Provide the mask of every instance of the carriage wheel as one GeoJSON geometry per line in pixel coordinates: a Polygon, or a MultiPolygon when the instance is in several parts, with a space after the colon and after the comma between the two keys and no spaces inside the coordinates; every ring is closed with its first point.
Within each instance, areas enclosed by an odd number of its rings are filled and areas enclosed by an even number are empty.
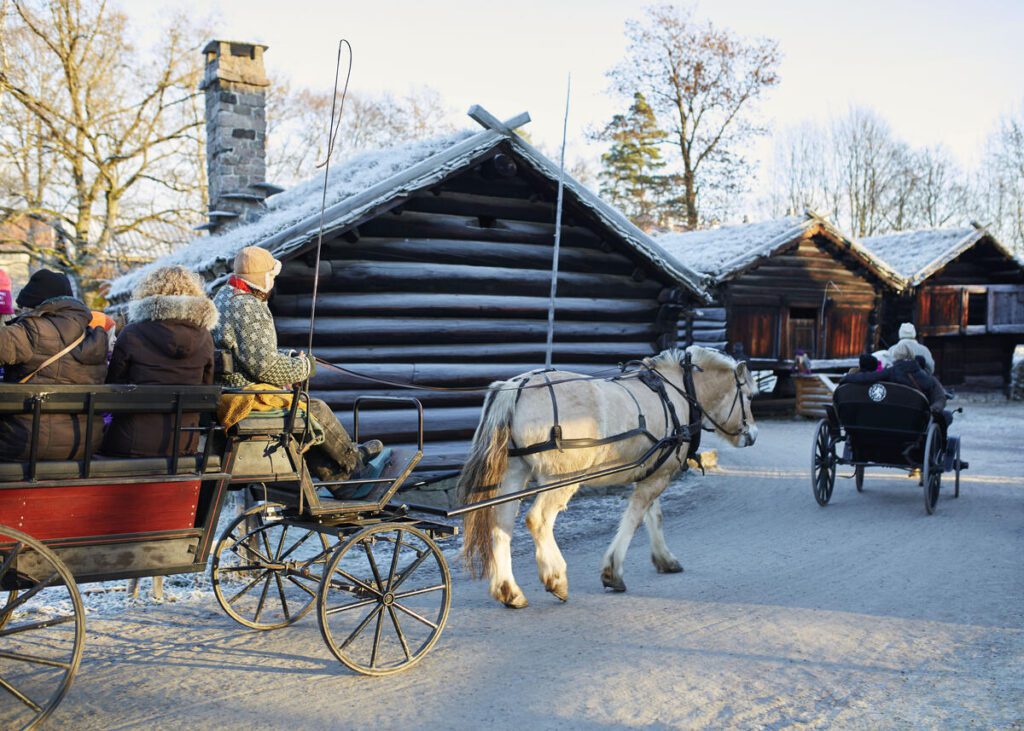
{"type": "MultiPolygon", "coordinates": [[[[18,594],[17,590],[12,590],[7,593],[7,597],[5,602],[0,606],[5,607],[11,604],[16,598],[18,594]]],[[[0,609],[0,629],[2,629],[8,622],[10,618],[10,613],[4,613],[2,609],[0,609]]]]}
{"type": "Polygon", "coordinates": [[[319,623],[324,640],[334,655],[351,670],[368,675],[386,675],[408,668],[422,658],[436,642],[442,632],[449,612],[451,579],[447,563],[439,548],[425,533],[409,525],[379,524],[359,531],[334,552],[321,585],[318,603],[319,623]]]}
{"type": "Polygon", "coordinates": [[[864,478],[865,468],[862,464],[855,467],[855,472],[854,477],[855,481],[855,485],[857,492],[863,492],[864,478]]]}
{"type": "Polygon", "coordinates": [[[941,432],[937,424],[932,423],[927,432],[922,469],[922,481],[924,488],[924,497],[926,510],[929,515],[933,514],[938,499],[940,488],[943,458],[941,440],[942,442],[941,432]]]}
{"type": "Polygon", "coordinates": [[[211,579],[217,600],[227,614],[242,625],[259,630],[270,630],[286,627],[301,618],[312,608],[332,546],[325,534],[267,519],[266,506],[258,505],[244,512],[226,529],[215,547],[211,570],[211,579]]]}
{"type": "Polygon", "coordinates": [[[961,444],[958,438],[956,446],[956,453],[954,459],[954,498],[958,498],[960,491],[960,482],[961,462],[960,458],[961,444]]]}
{"type": "Polygon", "coordinates": [[[85,616],[80,596],[73,576],[61,559],[42,543],[15,529],[0,526],[0,588],[6,589],[6,598],[0,608],[0,697],[6,698],[0,705],[0,728],[33,729],[52,713],[69,689],[80,662],[84,644],[85,616]]]}
{"type": "Polygon", "coordinates": [[[836,467],[836,458],[835,441],[832,436],[827,419],[822,419],[818,425],[812,449],[812,487],[815,498],[819,505],[826,506],[831,498],[834,486],[836,467]]]}

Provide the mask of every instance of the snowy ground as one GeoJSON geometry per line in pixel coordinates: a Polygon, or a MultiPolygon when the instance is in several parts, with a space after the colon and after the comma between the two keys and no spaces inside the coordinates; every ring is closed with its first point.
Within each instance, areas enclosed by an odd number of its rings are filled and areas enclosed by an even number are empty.
{"type": "Polygon", "coordinates": [[[122,598],[92,598],[85,657],[77,681],[47,727],[86,729],[165,728],[567,728],[662,727],[1022,728],[1024,718],[1024,404],[969,402],[954,429],[964,436],[963,457],[972,463],[957,501],[944,489],[936,515],[927,517],[917,484],[893,471],[868,472],[864,494],[856,494],[851,480],[839,480],[831,505],[822,510],[813,500],[807,475],[813,423],[783,420],[762,422],[759,443],[746,451],[720,446],[721,472],[688,478],[668,490],[664,502],[666,536],[687,570],[677,575],[657,575],[647,557],[647,537],[639,532],[626,563],[627,594],[604,594],[598,576],[599,561],[623,506],[620,496],[580,497],[562,518],[557,533],[569,564],[571,597],[565,606],[545,593],[536,578],[530,544],[519,535],[514,566],[532,605],[521,611],[506,610],[488,599],[485,587],[456,569],[452,612],[440,643],[417,667],[396,676],[378,679],[354,676],[339,665],[324,647],[313,615],[278,633],[251,633],[222,615],[203,583],[172,589],[173,603],[125,607],[122,598]]]}

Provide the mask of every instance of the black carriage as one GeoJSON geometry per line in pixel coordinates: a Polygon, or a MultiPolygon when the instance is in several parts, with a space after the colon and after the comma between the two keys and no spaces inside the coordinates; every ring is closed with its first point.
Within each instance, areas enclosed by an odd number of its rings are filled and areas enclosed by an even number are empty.
{"type": "Polygon", "coordinates": [[[819,422],[812,447],[811,476],[813,495],[820,506],[827,506],[832,496],[838,465],[854,467],[853,477],[857,491],[862,493],[865,468],[874,466],[894,468],[920,474],[920,484],[924,489],[924,498],[927,514],[935,513],[943,473],[953,472],[954,478],[953,497],[959,497],[960,472],[968,466],[960,457],[960,437],[948,435],[942,414],[933,413],[926,397],[918,390],[898,384],[877,382],[871,384],[849,383],[840,385],[833,394],[833,403],[826,406],[826,417],[819,422]],[[842,444],[842,455],[836,453],[842,444]]]}
{"type": "MultiPolygon", "coordinates": [[[[450,602],[450,572],[435,539],[454,534],[454,526],[416,517],[392,500],[422,456],[422,408],[416,399],[399,399],[419,421],[419,448],[396,453],[380,479],[332,483],[337,496],[327,497],[302,466],[301,447],[307,428],[299,405],[305,395],[294,390],[291,410],[250,416],[226,431],[215,420],[220,387],[46,386],[21,385],[0,390],[0,414],[32,414],[32,451],[27,463],[0,463],[0,698],[0,728],[32,728],[50,714],[68,690],[82,657],[86,621],[78,586],[83,583],[204,571],[210,558],[212,587],[222,608],[239,623],[259,631],[286,627],[316,608],[321,634],[330,651],[348,667],[362,674],[383,675],[407,668],[429,651],[444,629],[450,602]],[[55,462],[36,458],[40,417],[52,414],[73,415],[86,445],[106,414],[161,413],[173,419],[175,447],[191,430],[202,433],[200,454],[172,458],[108,459],[87,451],[83,460],[55,462]],[[216,539],[223,508],[232,490],[248,495],[245,505],[216,539]],[[185,414],[199,414],[199,427],[182,426],[185,414]]],[[[356,440],[359,411],[371,398],[356,401],[356,440]]]]}

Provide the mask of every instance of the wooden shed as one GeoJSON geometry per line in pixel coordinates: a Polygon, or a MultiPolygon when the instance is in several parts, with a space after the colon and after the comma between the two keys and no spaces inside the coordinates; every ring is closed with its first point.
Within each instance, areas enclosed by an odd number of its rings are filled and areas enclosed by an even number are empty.
{"type": "MultiPolygon", "coordinates": [[[[432,387],[464,387],[488,384],[544,364],[559,168],[513,131],[528,115],[504,124],[476,106],[470,113],[485,129],[358,156],[332,168],[328,185],[314,343],[317,356],[375,378],[432,387]]],[[[680,315],[708,297],[697,274],[673,258],[617,211],[577,182],[566,177],[553,355],[554,365],[591,373],[674,346],[680,315]]],[[[306,348],[322,190],[322,177],[272,197],[258,220],[196,242],[156,264],[177,262],[196,267],[215,287],[225,280],[235,253],[245,245],[261,245],[285,262],[272,302],[281,347],[306,348]]],[[[363,394],[417,396],[426,406],[427,454],[421,466],[431,472],[460,466],[479,416],[483,392],[404,390],[321,367],[313,382],[314,395],[325,399],[347,424],[355,398],[363,394]]],[[[360,421],[363,433],[393,443],[410,443],[417,423],[410,410],[377,408],[360,421]]],[[[122,303],[142,270],[115,282],[111,296],[122,303]]]]}
{"type": "Polygon", "coordinates": [[[699,343],[746,356],[757,369],[788,370],[800,350],[813,359],[848,359],[877,346],[879,334],[879,310],[885,295],[903,286],[895,273],[819,215],[811,212],[764,222],[660,236],[657,241],[676,258],[704,275],[706,284],[714,293],[715,305],[697,309],[680,321],[679,343],[699,343]]]}
{"type": "Polygon", "coordinates": [[[949,385],[977,378],[1008,380],[1014,346],[1024,342],[1024,263],[982,226],[973,225],[965,227],[911,231],[867,238],[861,242],[868,251],[898,273],[905,282],[902,292],[888,296],[881,328],[883,343],[896,342],[900,322],[913,322],[921,339],[934,354],[938,378],[949,385]]]}

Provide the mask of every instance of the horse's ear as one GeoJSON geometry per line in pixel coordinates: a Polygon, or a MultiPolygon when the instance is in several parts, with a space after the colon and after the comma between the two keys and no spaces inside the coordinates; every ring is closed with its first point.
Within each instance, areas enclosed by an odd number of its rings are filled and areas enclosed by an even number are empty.
{"type": "Polygon", "coordinates": [[[735,370],[737,377],[741,380],[745,380],[748,375],[748,367],[746,361],[740,361],[736,366],[735,370]]]}

